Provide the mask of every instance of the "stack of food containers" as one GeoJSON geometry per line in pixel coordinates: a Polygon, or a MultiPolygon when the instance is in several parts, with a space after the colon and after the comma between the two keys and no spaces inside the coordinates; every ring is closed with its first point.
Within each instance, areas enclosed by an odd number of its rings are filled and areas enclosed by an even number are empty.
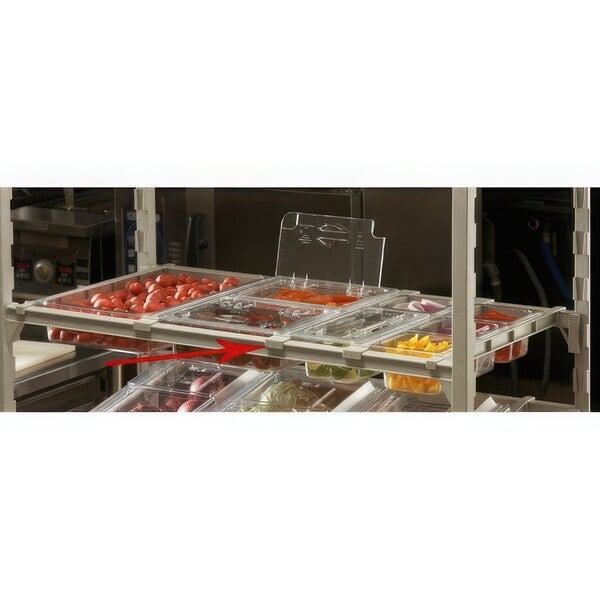
{"type": "Polygon", "coordinates": [[[228,402],[233,397],[245,393],[270,376],[265,373],[227,365],[221,366],[200,361],[170,360],[154,364],[144,372],[130,381],[128,385],[94,409],[95,412],[192,412],[200,408],[209,408],[213,410],[217,407],[228,402]]]}
{"type": "MultiPolygon", "coordinates": [[[[450,358],[452,349],[452,337],[451,318],[430,319],[422,325],[400,335],[384,340],[379,344],[374,345],[373,350],[427,359],[436,358],[450,358]]],[[[442,388],[440,380],[433,378],[397,373],[384,373],[384,380],[387,388],[391,390],[415,393],[426,395],[437,395],[442,393],[442,388]]],[[[493,369],[493,353],[489,353],[475,360],[475,374],[479,376],[493,369]]],[[[476,321],[476,336],[482,340],[490,336],[500,325],[490,322],[482,322],[476,321]]]]}

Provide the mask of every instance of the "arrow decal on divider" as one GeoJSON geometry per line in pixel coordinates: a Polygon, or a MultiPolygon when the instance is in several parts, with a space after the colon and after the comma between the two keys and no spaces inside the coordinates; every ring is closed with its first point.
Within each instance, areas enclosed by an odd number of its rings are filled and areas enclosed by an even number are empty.
{"type": "Polygon", "coordinates": [[[108,367],[159,361],[192,358],[209,355],[222,354],[218,361],[219,365],[225,363],[250,352],[260,349],[264,347],[260,345],[244,344],[220,339],[215,340],[220,344],[221,348],[210,349],[168,354],[114,360],[105,362],[108,367]]]}

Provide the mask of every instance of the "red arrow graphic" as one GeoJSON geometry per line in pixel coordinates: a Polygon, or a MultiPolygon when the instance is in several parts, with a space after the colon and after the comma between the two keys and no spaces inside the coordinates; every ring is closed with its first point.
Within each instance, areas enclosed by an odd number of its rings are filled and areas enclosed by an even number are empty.
{"type": "Polygon", "coordinates": [[[259,345],[244,344],[220,339],[215,340],[221,345],[221,348],[210,349],[168,354],[107,361],[105,366],[109,367],[150,362],[155,362],[167,360],[184,359],[210,355],[222,354],[218,361],[219,364],[226,363],[237,357],[256,350],[263,348],[263,346],[259,345]]]}

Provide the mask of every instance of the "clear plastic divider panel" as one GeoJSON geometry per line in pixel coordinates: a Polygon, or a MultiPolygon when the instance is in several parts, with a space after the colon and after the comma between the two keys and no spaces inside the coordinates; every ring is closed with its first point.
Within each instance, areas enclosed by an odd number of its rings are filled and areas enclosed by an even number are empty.
{"type": "Polygon", "coordinates": [[[301,279],[314,279],[380,287],[384,252],[385,238],[374,236],[374,220],[291,212],[282,217],[276,271],[276,275],[301,279]]]}

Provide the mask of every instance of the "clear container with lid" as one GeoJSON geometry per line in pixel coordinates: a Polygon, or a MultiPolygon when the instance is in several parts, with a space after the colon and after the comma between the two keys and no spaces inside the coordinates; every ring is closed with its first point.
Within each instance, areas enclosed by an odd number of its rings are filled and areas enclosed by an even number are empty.
{"type": "MultiPolygon", "coordinates": [[[[444,318],[432,320],[419,327],[419,331],[423,332],[448,335],[452,336],[452,317],[446,317],[444,318]]],[[[475,318],[475,329],[476,339],[485,339],[491,336],[497,331],[506,326],[502,323],[480,320],[475,318]]],[[[490,352],[475,359],[475,372],[477,377],[493,370],[494,366],[494,352],[490,352]]]]}
{"type": "Polygon", "coordinates": [[[438,315],[451,311],[452,301],[451,297],[420,294],[416,294],[408,296],[401,293],[398,297],[388,300],[378,305],[383,306],[391,309],[404,310],[431,315],[438,315]]]}
{"type": "Polygon", "coordinates": [[[437,396],[443,393],[441,381],[430,377],[384,372],[384,378],[385,386],[390,390],[429,396],[437,396]]]}
{"type": "Polygon", "coordinates": [[[392,391],[386,388],[383,383],[377,380],[371,380],[362,385],[355,393],[336,408],[335,412],[448,412],[451,408],[449,403],[444,394],[433,395],[425,398],[421,395],[417,395],[405,392],[392,391]]]}
{"type": "Polygon", "coordinates": [[[512,306],[497,302],[489,302],[491,303],[480,304],[476,303],[474,309],[475,318],[479,320],[485,320],[500,323],[507,325],[512,325],[519,324],[539,316],[541,313],[532,309],[512,306]]]}
{"type": "Polygon", "coordinates": [[[410,329],[424,322],[428,318],[421,314],[405,311],[369,306],[336,316],[297,331],[292,334],[292,338],[315,343],[325,343],[347,345],[368,346],[395,333],[410,329]]]}
{"type": "MultiPolygon", "coordinates": [[[[521,308],[494,302],[487,304],[476,304],[474,310],[475,318],[479,321],[483,321],[497,324],[509,328],[514,328],[540,315],[540,312],[527,308],[521,308]]],[[[526,355],[528,350],[528,338],[524,338],[496,351],[494,357],[495,363],[508,363],[526,355]]]]}
{"type": "Polygon", "coordinates": [[[275,300],[344,309],[355,306],[357,302],[365,303],[399,293],[395,290],[380,287],[385,239],[374,235],[374,220],[292,212],[284,215],[281,223],[275,279],[252,288],[245,296],[276,299],[275,300]]]}
{"type": "Polygon", "coordinates": [[[132,409],[138,406],[138,402],[148,403],[162,412],[191,412],[195,409],[207,404],[213,406],[226,401],[232,396],[245,393],[269,377],[268,374],[228,365],[220,365],[190,360],[166,360],[154,363],[145,371],[130,381],[128,385],[131,390],[126,393],[123,399],[119,396],[120,392],[94,410],[99,411],[140,412],[132,409]],[[139,401],[132,397],[133,390],[142,390],[139,401]],[[182,407],[184,401],[191,401],[182,407]],[[175,406],[179,400],[183,402],[179,405],[175,406]],[[128,402],[122,402],[124,398],[128,402]]]}
{"type": "Polygon", "coordinates": [[[193,393],[134,385],[130,383],[105,401],[93,409],[91,412],[190,412],[212,400],[209,394],[193,393]]]}
{"type": "MultiPolygon", "coordinates": [[[[160,315],[179,305],[204,297],[231,293],[232,289],[241,290],[265,279],[261,276],[172,266],[163,266],[151,270],[133,274],[72,290],[35,301],[36,305],[51,309],[65,310],[119,319],[139,319],[147,314],[160,315]]],[[[145,340],[84,332],[77,330],[49,327],[47,333],[49,341],[75,344],[92,348],[117,350],[132,353],[143,354],[166,348],[165,344],[150,343],[145,340]]]]}
{"type": "MultiPolygon", "coordinates": [[[[419,325],[418,330],[423,332],[446,335],[452,336],[452,319],[450,315],[446,317],[430,319],[426,323],[419,325]]],[[[501,323],[483,320],[475,318],[475,331],[476,339],[486,339],[500,329],[505,328],[505,324],[501,323]]]]}
{"type": "Polygon", "coordinates": [[[418,330],[411,330],[381,341],[379,344],[374,344],[373,350],[396,354],[421,358],[431,358],[441,356],[450,355],[452,347],[452,336],[445,333],[443,334],[418,330]]]}
{"type": "Polygon", "coordinates": [[[305,278],[287,277],[275,277],[244,292],[244,297],[268,299],[296,304],[300,303],[315,307],[335,308],[340,309],[355,308],[358,303],[364,304],[373,302],[380,297],[389,297],[397,294],[397,290],[360,284],[346,283],[305,278]]]}
{"type": "Polygon", "coordinates": [[[251,285],[265,280],[263,276],[174,266],[164,266],[154,269],[129,275],[76,289],[35,301],[34,304],[48,308],[66,310],[113,317],[137,319],[147,313],[160,314],[174,306],[211,295],[230,293],[234,290],[242,290],[251,285]],[[140,304],[142,309],[133,309],[140,304]]]}
{"type": "Polygon", "coordinates": [[[495,363],[503,364],[511,362],[526,355],[528,351],[528,337],[506,346],[495,351],[494,356],[495,363]]]}
{"type": "Polygon", "coordinates": [[[291,304],[274,301],[261,300],[239,296],[229,296],[222,298],[194,303],[168,313],[161,317],[159,321],[180,325],[246,333],[264,336],[268,336],[274,333],[283,334],[297,330],[330,315],[335,315],[337,311],[323,307],[313,307],[303,304],[291,304]]]}
{"type": "MultiPolygon", "coordinates": [[[[436,357],[451,358],[452,342],[452,322],[450,317],[431,319],[411,331],[391,339],[385,340],[380,344],[373,346],[373,350],[427,359],[436,357]]],[[[435,395],[443,393],[440,381],[434,378],[398,373],[386,373],[383,377],[387,387],[392,390],[429,395],[435,395]]],[[[494,368],[494,353],[492,352],[475,359],[475,373],[477,377],[489,372],[494,368]]],[[[496,323],[476,321],[476,330],[482,338],[492,335],[501,325],[496,323]]]]}
{"type": "MultiPolygon", "coordinates": [[[[238,367],[262,371],[278,371],[283,369],[290,368],[300,365],[301,361],[296,360],[282,359],[277,357],[263,356],[253,353],[248,353],[229,360],[227,364],[238,367]]],[[[221,352],[215,351],[215,354],[206,354],[197,360],[213,364],[219,364],[218,361],[223,357],[221,352]]],[[[188,352],[203,349],[198,347],[176,346],[176,353],[188,352]]]]}
{"type": "Polygon", "coordinates": [[[229,402],[225,402],[213,407],[207,406],[200,410],[214,410],[226,412],[330,412],[356,390],[353,386],[314,381],[295,370],[288,370],[274,374],[247,393],[238,395],[229,402]]]}
{"type": "Polygon", "coordinates": [[[106,334],[94,333],[48,326],[47,330],[48,340],[52,342],[67,343],[102,350],[117,350],[124,353],[131,354],[151,354],[160,351],[164,351],[171,347],[169,344],[158,342],[150,342],[146,340],[106,334]]]}
{"type": "MultiPolygon", "coordinates": [[[[446,334],[429,333],[424,331],[410,331],[383,341],[379,344],[372,346],[372,350],[405,356],[425,359],[429,359],[438,357],[443,358],[451,357],[452,337],[446,334]]],[[[440,380],[434,378],[400,373],[384,372],[384,381],[387,388],[391,390],[417,394],[434,396],[442,393],[442,385],[440,380]]]]}
{"type": "MultiPolygon", "coordinates": [[[[396,332],[406,330],[425,320],[426,316],[404,311],[397,311],[373,306],[369,306],[327,320],[298,331],[291,335],[295,339],[315,343],[320,343],[343,347],[353,345],[366,347],[396,332]]],[[[360,368],[315,362],[306,362],[306,374],[313,378],[347,382],[357,382],[374,376],[379,372],[360,368]]]]}

